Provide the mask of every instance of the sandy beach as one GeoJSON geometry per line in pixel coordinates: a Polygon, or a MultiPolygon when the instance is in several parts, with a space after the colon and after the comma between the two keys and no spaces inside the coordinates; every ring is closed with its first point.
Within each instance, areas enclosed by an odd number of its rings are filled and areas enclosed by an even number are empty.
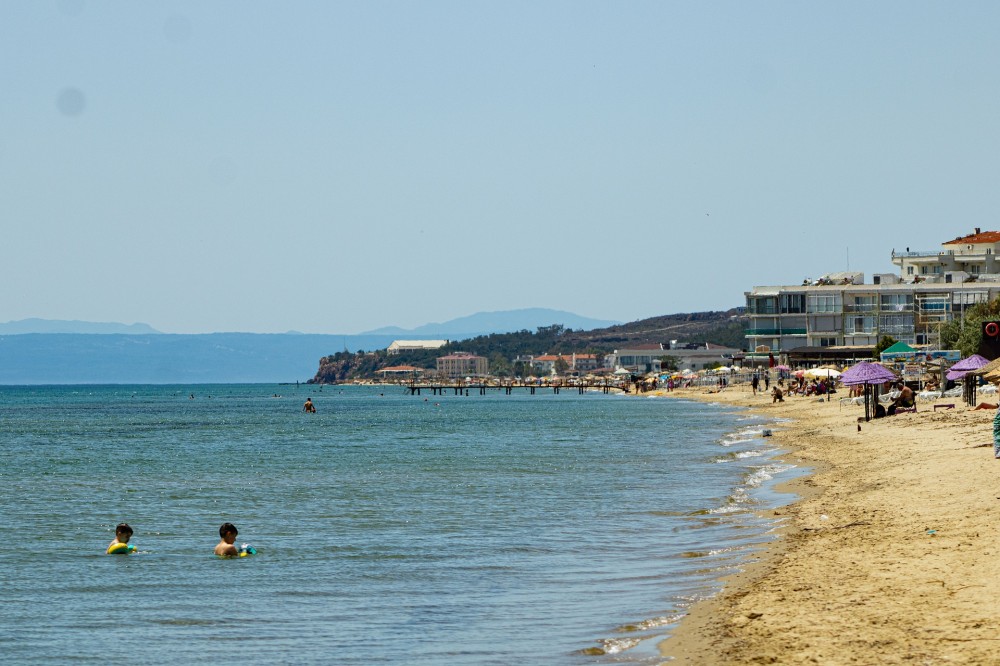
{"type": "Polygon", "coordinates": [[[721,594],[694,607],[673,637],[661,644],[661,653],[675,664],[1000,664],[1000,636],[993,618],[1000,595],[1000,460],[994,459],[992,441],[993,410],[972,410],[958,398],[918,403],[918,411],[857,425],[864,408],[836,401],[820,402],[816,398],[788,397],[784,403],[772,404],[770,395],[752,395],[748,387],[735,386],[717,395],[690,388],[670,395],[745,406],[768,416],[794,419],[774,429],[777,443],[792,453],[787,457],[815,472],[786,486],[802,499],[771,513],[785,520],[780,539],[766,548],[746,570],[727,579],[721,594]],[[933,410],[934,405],[953,404],[954,408],[933,410]]]}

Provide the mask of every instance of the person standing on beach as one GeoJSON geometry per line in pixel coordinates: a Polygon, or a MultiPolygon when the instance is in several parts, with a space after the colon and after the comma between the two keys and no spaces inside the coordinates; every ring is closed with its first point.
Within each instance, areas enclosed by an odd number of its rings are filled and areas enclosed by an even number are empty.
{"type": "Polygon", "coordinates": [[[995,459],[1000,459],[1000,406],[998,406],[997,412],[994,418],[993,427],[994,449],[995,459]]]}
{"type": "Polygon", "coordinates": [[[752,378],[751,382],[752,390],[753,395],[756,396],[758,389],[760,379],[759,378],[758,374],[755,373],[752,378]]]}
{"type": "Polygon", "coordinates": [[[770,388],[770,382],[769,371],[765,371],[764,374],[765,391],[768,391],[770,388]]]}

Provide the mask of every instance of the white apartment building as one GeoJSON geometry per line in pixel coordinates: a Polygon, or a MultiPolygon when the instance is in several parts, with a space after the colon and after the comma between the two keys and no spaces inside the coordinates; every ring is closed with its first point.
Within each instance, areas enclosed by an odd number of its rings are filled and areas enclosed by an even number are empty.
{"type": "Polygon", "coordinates": [[[402,352],[428,350],[436,350],[448,344],[448,340],[394,340],[387,349],[387,355],[396,355],[402,352]]]}
{"type": "Polygon", "coordinates": [[[940,251],[893,251],[892,260],[900,269],[900,274],[878,274],[866,285],[862,273],[843,273],[827,275],[813,283],[794,286],[760,286],[745,294],[749,321],[746,337],[751,352],[780,352],[801,347],[852,346],[875,346],[883,334],[913,345],[932,345],[938,342],[941,325],[962,316],[970,305],[995,299],[1000,293],[1000,264],[995,260],[1000,247],[1000,232],[982,232],[977,228],[973,234],[943,243],[940,251]]]}

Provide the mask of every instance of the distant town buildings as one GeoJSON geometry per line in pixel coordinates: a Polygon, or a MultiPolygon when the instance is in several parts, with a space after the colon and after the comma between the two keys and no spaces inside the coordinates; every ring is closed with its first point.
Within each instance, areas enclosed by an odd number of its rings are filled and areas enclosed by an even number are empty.
{"type": "Polygon", "coordinates": [[[590,372],[598,368],[597,356],[593,354],[575,354],[543,355],[531,358],[530,363],[533,369],[543,374],[552,374],[556,369],[560,358],[566,365],[566,372],[570,374],[577,374],[590,372]]]}
{"type": "Polygon", "coordinates": [[[723,365],[732,365],[734,357],[742,357],[742,350],[709,343],[693,344],[674,341],[668,343],[659,343],[641,344],[617,350],[605,357],[605,366],[609,368],[621,368],[637,374],[662,371],[664,364],[663,360],[668,357],[675,363],[678,370],[689,369],[693,371],[723,365]]]}
{"type": "Polygon", "coordinates": [[[882,336],[887,335],[911,345],[938,345],[942,325],[965,314],[969,306],[989,301],[1000,295],[1000,231],[983,232],[977,227],[973,234],[944,242],[939,250],[921,251],[892,251],[892,262],[901,269],[899,274],[875,274],[871,283],[865,284],[863,273],[839,273],[827,275],[815,281],[793,286],[758,286],[746,293],[746,310],[749,321],[746,337],[750,351],[759,355],[827,347],[863,348],[874,347],[882,336]]]}
{"type": "Polygon", "coordinates": [[[458,378],[468,376],[485,376],[488,372],[488,360],[484,357],[462,352],[455,353],[437,358],[436,367],[437,372],[450,378],[458,378]]]}
{"type": "Polygon", "coordinates": [[[449,340],[396,340],[391,343],[387,349],[388,355],[396,355],[402,352],[410,351],[431,350],[439,349],[447,344],[449,340]]]}

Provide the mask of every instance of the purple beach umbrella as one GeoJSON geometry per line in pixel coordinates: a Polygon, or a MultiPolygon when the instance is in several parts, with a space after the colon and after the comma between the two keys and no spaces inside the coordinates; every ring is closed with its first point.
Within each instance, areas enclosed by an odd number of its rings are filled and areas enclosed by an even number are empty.
{"type": "Polygon", "coordinates": [[[840,378],[842,385],[880,384],[897,379],[894,373],[880,365],[865,361],[863,361],[843,372],[840,378]]]}
{"type": "Polygon", "coordinates": [[[896,375],[882,366],[871,362],[863,361],[843,372],[839,380],[845,385],[864,385],[865,407],[865,418],[866,422],[871,419],[870,404],[872,391],[869,387],[896,379],[896,375]]]}
{"type": "Polygon", "coordinates": [[[990,361],[977,354],[973,355],[957,362],[950,368],[946,375],[946,379],[954,381],[960,379],[970,372],[978,369],[988,364],[990,361]]]}

